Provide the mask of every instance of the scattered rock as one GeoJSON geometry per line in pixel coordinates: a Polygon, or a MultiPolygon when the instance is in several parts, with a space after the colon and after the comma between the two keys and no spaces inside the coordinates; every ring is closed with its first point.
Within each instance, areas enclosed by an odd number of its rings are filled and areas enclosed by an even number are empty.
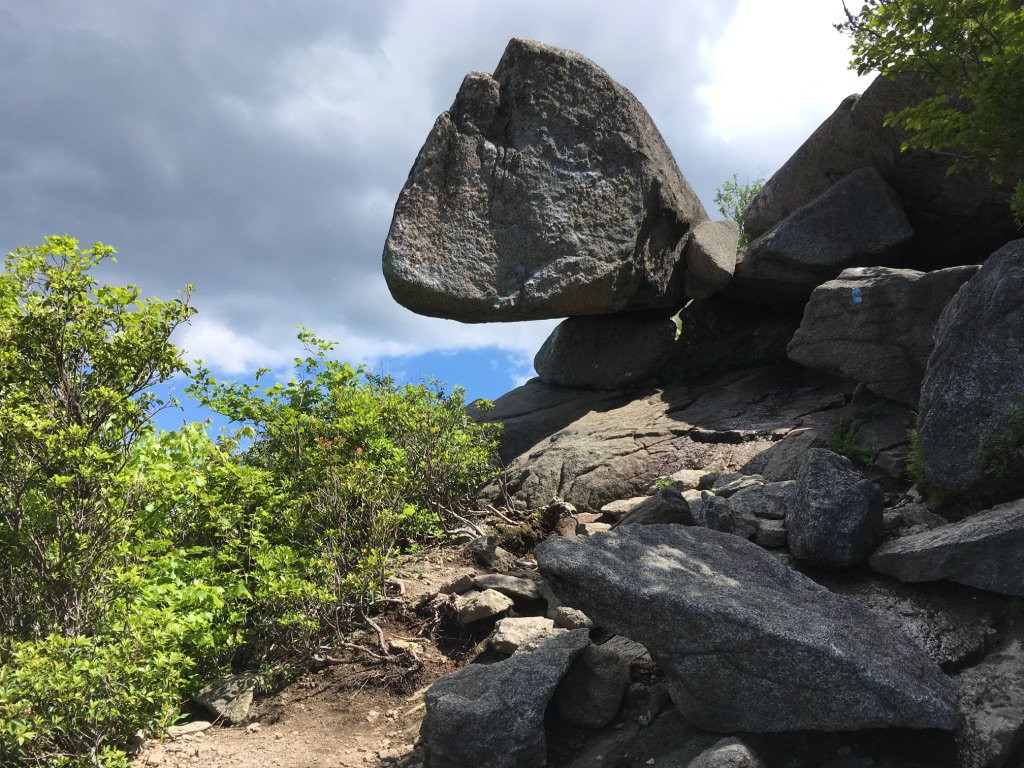
{"type": "Polygon", "coordinates": [[[193,701],[211,713],[217,719],[236,724],[241,723],[247,718],[255,694],[257,682],[255,676],[242,674],[240,675],[227,675],[212,682],[193,695],[193,701]]]}
{"type": "Polygon", "coordinates": [[[756,531],[753,540],[757,545],[769,549],[780,549],[786,546],[787,540],[787,532],[784,522],[780,520],[756,518],[756,531]]]}
{"type": "Polygon", "coordinates": [[[791,480],[753,485],[739,490],[728,499],[731,507],[759,518],[775,520],[783,520],[795,499],[796,493],[796,480],[791,480]]]}
{"type": "Polygon", "coordinates": [[[687,501],[679,491],[670,486],[662,489],[639,505],[631,512],[619,521],[620,525],[678,524],[691,525],[695,523],[695,518],[687,501]]]}
{"type": "Polygon", "coordinates": [[[497,616],[512,608],[514,604],[512,599],[493,589],[486,589],[480,592],[472,591],[456,598],[455,605],[459,620],[464,624],[468,624],[497,616]]]}
{"type": "Polygon", "coordinates": [[[498,652],[510,655],[523,650],[527,651],[535,649],[540,642],[546,638],[567,631],[555,627],[554,622],[550,619],[542,617],[524,617],[520,618],[504,618],[497,623],[496,630],[490,641],[491,648],[498,652]]]}
{"type": "Polygon", "coordinates": [[[536,580],[523,578],[502,574],[478,574],[473,577],[472,582],[474,587],[480,590],[495,590],[513,599],[526,600],[536,600],[541,598],[536,580]]]}
{"type": "Polygon", "coordinates": [[[466,549],[479,564],[493,569],[500,572],[507,572],[515,568],[515,559],[508,551],[497,545],[497,537],[493,535],[487,535],[474,538],[466,544],[466,549]]]}
{"type": "Polygon", "coordinates": [[[689,490],[705,490],[710,488],[716,478],[716,475],[699,469],[681,469],[664,478],[659,478],[659,481],[663,480],[668,484],[670,484],[681,492],[685,492],[689,490]]]}
{"type": "Polygon", "coordinates": [[[486,765],[490,768],[543,768],[546,764],[544,714],[557,686],[572,662],[589,643],[587,630],[575,630],[545,640],[533,651],[515,654],[506,660],[487,665],[472,664],[437,680],[425,694],[426,711],[421,731],[425,747],[426,763],[433,768],[463,768],[486,765]]]}
{"type": "Polygon", "coordinates": [[[958,522],[887,542],[877,549],[870,559],[871,567],[906,582],[918,582],[944,579],[1007,595],[1024,596],[1024,506],[1024,499],[1006,503],[958,522]]]}
{"type": "Polygon", "coordinates": [[[883,532],[882,513],[884,498],[878,486],[862,476],[848,459],[823,449],[811,449],[806,455],[797,479],[796,500],[786,519],[789,549],[795,557],[824,567],[848,568],[866,559],[876,546],[883,532]]]}
{"type": "MultiPolygon", "coordinates": [[[[1024,335],[1024,263],[1024,239],[1011,242],[989,257],[978,273],[964,285],[943,311],[935,329],[935,345],[921,389],[919,430],[925,470],[930,481],[946,491],[966,493],[982,483],[987,451],[994,450],[1011,414],[1020,414],[1024,408],[1024,351],[1020,342],[1024,335]]],[[[1001,482],[1008,486],[1000,489],[1003,500],[1024,494],[1024,476],[1019,455],[999,478],[988,477],[985,485],[1001,482]]]]}
{"type": "Polygon", "coordinates": [[[553,702],[559,717],[567,723],[593,729],[602,728],[615,718],[630,680],[630,663],[611,647],[590,645],[577,657],[556,690],[553,702]]]}
{"type": "Polygon", "coordinates": [[[739,227],[736,221],[701,221],[694,227],[693,235],[686,247],[685,253],[686,273],[686,297],[693,299],[706,299],[723,289],[729,282],[734,272],[739,239],[739,227]]]}
{"type": "Polygon", "coordinates": [[[598,316],[570,317],[559,324],[548,337],[534,358],[534,367],[540,379],[546,383],[559,386],[606,390],[623,390],[637,387],[655,379],[671,355],[679,333],[678,320],[663,313],[659,315],[633,313],[598,316]]]}
{"type": "Polygon", "coordinates": [[[564,606],[559,606],[554,609],[552,618],[555,626],[571,630],[576,629],[590,629],[594,627],[593,622],[580,610],[564,606]]]}
{"type": "Polygon", "coordinates": [[[196,720],[180,725],[173,725],[166,728],[166,733],[169,738],[176,738],[202,732],[212,727],[212,722],[200,720],[196,720]]]}
{"type": "Polygon", "coordinates": [[[903,638],[854,601],[833,594],[779,562],[764,550],[741,538],[698,527],[668,526],[627,526],[593,539],[549,539],[535,549],[541,572],[565,602],[579,606],[603,628],[642,641],[665,674],[681,717],[701,728],[721,732],[754,732],[800,730],[854,730],[879,727],[952,729],[956,719],[953,687],[937,666],[903,638]]]}
{"type": "Polygon", "coordinates": [[[591,536],[600,533],[606,532],[612,529],[612,524],[599,522],[587,522],[578,524],[576,532],[578,536],[591,536]]]}
{"type": "Polygon", "coordinates": [[[686,768],[764,768],[764,764],[759,757],[737,738],[731,737],[718,742],[690,762],[686,768]]]}
{"type": "Polygon", "coordinates": [[[731,504],[729,499],[707,492],[703,492],[702,505],[697,517],[701,524],[720,532],[736,535],[746,539],[753,539],[756,535],[759,528],[757,520],[749,511],[742,507],[735,507],[731,504]]]}
{"type": "Polygon", "coordinates": [[[915,406],[933,344],[932,333],[941,312],[963,283],[978,271],[977,266],[963,266],[925,273],[911,270],[880,267],[860,267],[844,270],[838,277],[815,288],[805,309],[803,320],[788,347],[787,355],[794,362],[860,382],[881,396],[915,406]]]}
{"type": "Polygon", "coordinates": [[[467,572],[459,575],[443,583],[438,591],[442,594],[462,594],[469,591],[475,587],[475,574],[471,572],[467,572]]]}
{"type": "Polygon", "coordinates": [[[550,318],[677,306],[683,294],[682,256],[693,225],[708,218],[646,111],[631,94],[594,63],[579,54],[528,40],[511,39],[493,75],[475,71],[466,76],[451,108],[437,119],[399,196],[383,256],[384,274],[395,301],[418,313],[472,322],[550,318]]]}
{"type": "Polygon", "coordinates": [[[727,498],[740,491],[761,486],[764,484],[764,478],[760,475],[747,475],[740,473],[725,473],[717,477],[714,481],[711,487],[711,492],[720,497],[727,498]]]}
{"type": "Polygon", "coordinates": [[[728,295],[756,304],[804,303],[817,286],[835,278],[847,267],[893,264],[914,233],[900,206],[899,199],[874,168],[866,167],[852,173],[740,250],[728,295]]]}
{"type": "Polygon", "coordinates": [[[601,514],[610,516],[616,518],[621,518],[632,512],[639,506],[651,498],[651,496],[637,496],[614,501],[604,504],[600,509],[601,514]]]}

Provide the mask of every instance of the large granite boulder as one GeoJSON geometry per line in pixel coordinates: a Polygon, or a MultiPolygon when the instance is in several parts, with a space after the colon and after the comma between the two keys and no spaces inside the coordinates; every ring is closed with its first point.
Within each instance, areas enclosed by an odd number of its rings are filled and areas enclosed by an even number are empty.
{"type": "Polygon", "coordinates": [[[900,151],[900,142],[906,137],[899,130],[882,127],[886,115],[918,102],[925,92],[921,84],[910,78],[892,79],[879,77],[860,95],[848,96],[835,111],[764,185],[745,211],[744,226],[750,236],[756,238],[829,189],[835,183],[860,168],[873,165],[898,195],[915,235],[907,254],[918,269],[933,269],[939,266],[976,263],[983,255],[1015,236],[1007,202],[1010,191],[990,182],[982,170],[948,175],[949,156],[921,150],[900,151]]]}
{"type": "Polygon", "coordinates": [[[676,306],[683,295],[684,250],[694,224],[708,218],[649,116],[637,99],[593,62],[579,54],[528,40],[512,39],[492,75],[474,71],[466,77],[450,109],[438,117],[399,196],[383,256],[384,274],[394,299],[414,312],[472,322],[549,318],[676,306]]]}
{"type": "Polygon", "coordinates": [[[718,732],[770,732],[800,730],[838,731],[890,727],[953,729],[956,721],[955,693],[949,679],[916,647],[855,601],[833,594],[745,539],[703,528],[672,526],[625,526],[591,539],[549,539],[535,549],[541,572],[559,598],[585,611],[599,626],[644,644],[665,675],[681,717],[700,728],[718,732]]]}
{"type": "Polygon", "coordinates": [[[545,712],[557,686],[573,661],[589,643],[588,631],[581,629],[561,634],[541,642],[535,650],[517,653],[506,660],[488,665],[471,664],[439,679],[427,690],[425,697],[426,711],[421,729],[427,764],[431,768],[466,768],[470,766],[487,766],[491,768],[543,768],[546,764],[544,721],[545,712]]]}
{"type": "Polygon", "coordinates": [[[788,346],[788,357],[795,362],[862,383],[881,396],[911,405],[916,405],[921,384],[933,346],[933,330],[941,312],[963,283],[976,273],[977,266],[963,266],[928,272],[880,267],[861,267],[844,270],[838,277],[814,289],[799,328],[788,346]]]}
{"type": "Polygon", "coordinates": [[[895,263],[914,233],[901,208],[899,199],[874,168],[869,165],[850,174],[741,249],[727,294],[752,303],[773,305],[780,302],[803,303],[817,286],[836,277],[843,269],[854,266],[895,263]]]}
{"type": "Polygon", "coordinates": [[[966,492],[982,485],[1004,484],[1005,499],[1024,493],[1024,475],[1011,456],[1000,457],[1000,461],[1009,463],[1001,477],[985,477],[985,463],[991,460],[1011,417],[1019,419],[1024,407],[1024,272],[1024,239],[1013,241],[994,253],[946,306],[935,328],[935,344],[922,385],[919,403],[919,428],[925,472],[932,483],[945,491],[966,492]]]}
{"type": "Polygon", "coordinates": [[[932,581],[944,579],[1008,595],[1024,596],[1024,499],[1001,505],[958,522],[890,541],[878,548],[869,560],[874,569],[908,582],[932,581]]]}
{"type": "Polygon", "coordinates": [[[567,318],[555,328],[535,356],[534,367],[543,382],[560,386],[610,390],[628,389],[649,382],[665,366],[679,335],[678,318],[631,313],[612,315],[567,318]]]}
{"type": "Polygon", "coordinates": [[[786,517],[789,548],[795,557],[823,567],[848,568],[866,559],[881,539],[883,528],[882,514],[884,497],[880,488],[857,471],[849,459],[824,449],[810,449],[805,456],[797,477],[795,500],[786,517]]]}

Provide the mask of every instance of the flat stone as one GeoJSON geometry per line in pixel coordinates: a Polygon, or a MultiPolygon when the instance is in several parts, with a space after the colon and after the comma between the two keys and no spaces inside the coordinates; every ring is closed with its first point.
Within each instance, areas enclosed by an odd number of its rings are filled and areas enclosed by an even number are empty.
{"type": "Polygon", "coordinates": [[[517,577],[504,574],[478,574],[473,577],[473,586],[480,590],[492,589],[514,599],[527,600],[541,599],[536,580],[517,577]]]}
{"type": "Polygon", "coordinates": [[[487,665],[471,664],[437,680],[425,694],[426,711],[421,731],[427,764],[434,768],[465,768],[485,765],[491,768],[542,768],[546,765],[545,712],[558,684],[573,661],[589,643],[587,630],[577,630],[546,639],[535,650],[516,654],[506,660],[487,665]]]}
{"type": "Polygon", "coordinates": [[[535,549],[541,572],[564,602],[578,606],[607,631],[625,635],[645,645],[665,675],[681,717],[700,728],[720,732],[771,732],[795,730],[854,730],[891,727],[953,729],[956,720],[955,695],[949,680],[925,654],[855,601],[834,594],[782,564],[763,549],[741,538],[700,527],[668,526],[628,526],[591,539],[549,539],[535,549]]]}
{"type": "Polygon", "coordinates": [[[627,499],[616,500],[603,505],[600,509],[601,514],[617,518],[620,518],[630,513],[642,503],[648,500],[652,496],[635,496],[627,499]]]}
{"type": "Polygon", "coordinates": [[[889,541],[877,549],[870,559],[870,567],[906,582],[920,582],[944,579],[1007,595],[1024,596],[1024,503],[1023,499],[1001,505],[958,522],[889,541]]]}
{"type": "Polygon", "coordinates": [[[417,313],[471,322],[552,318],[678,306],[683,295],[683,253],[694,224],[708,218],[647,112],[631,93],[590,60],[577,53],[519,38],[510,41],[492,76],[479,71],[467,74],[450,109],[438,116],[399,196],[383,255],[384,276],[395,300],[417,313]]]}
{"type": "Polygon", "coordinates": [[[511,655],[522,650],[534,650],[540,642],[546,638],[567,631],[555,627],[553,620],[542,617],[523,617],[521,618],[504,618],[497,623],[495,632],[490,641],[490,646],[497,652],[511,655]]]}
{"type": "Polygon", "coordinates": [[[580,523],[577,527],[577,536],[587,537],[606,532],[612,529],[612,525],[608,523],[596,522],[589,522],[585,523],[580,523]]]}
{"type": "Polygon", "coordinates": [[[695,524],[695,517],[688,502],[675,487],[670,486],[660,490],[654,495],[643,502],[627,515],[619,520],[618,525],[626,525],[639,524],[643,525],[656,524],[674,524],[691,525],[695,524]]]}
{"type": "Polygon", "coordinates": [[[480,592],[470,592],[456,598],[456,609],[460,621],[464,624],[468,624],[497,616],[512,608],[514,604],[513,600],[505,595],[493,589],[486,589],[480,592]]]}
{"type": "Polygon", "coordinates": [[[169,738],[176,738],[202,732],[212,727],[212,722],[200,720],[196,720],[180,725],[174,725],[167,727],[165,732],[169,738]]]}

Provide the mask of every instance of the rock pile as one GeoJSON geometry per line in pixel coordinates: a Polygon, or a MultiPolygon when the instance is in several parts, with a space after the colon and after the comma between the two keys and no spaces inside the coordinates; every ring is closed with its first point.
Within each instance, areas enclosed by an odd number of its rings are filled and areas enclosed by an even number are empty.
{"type": "Polygon", "coordinates": [[[500,398],[485,418],[505,423],[501,451],[508,468],[505,490],[523,508],[550,507],[556,533],[535,549],[540,572],[518,572],[492,537],[472,545],[496,573],[454,584],[440,599],[481,637],[493,626],[487,658],[439,681],[429,690],[421,742],[426,766],[759,766],[1013,768],[1024,765],[1024,665],[1020,600],[1024,594],[1024,250],[1009,215],[1006,191],[975,175],[946,176],[947,159],[927,152],[900,153],[900,134],[881,125],[885,115],[916,98],[919,84],[879,79],[860,97],[849,97],[766,184],[745,213],[751,243],[739,249],[735,225],[709,220],[643,107],[605,72],[582,56],[530,41],[512,40],[493,74],[468,74],[450,110],[438,118],[399,198],[384,254],[384,272],[396,300],[419,312],[473,322],[565,316],[536,357],[538,378],[500,398]]]}

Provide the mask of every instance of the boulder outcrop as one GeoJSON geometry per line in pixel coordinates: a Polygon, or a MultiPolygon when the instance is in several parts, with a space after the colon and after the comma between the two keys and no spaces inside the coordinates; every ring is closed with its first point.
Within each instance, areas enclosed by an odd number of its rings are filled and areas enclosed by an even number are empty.
{"type": "Polygon", "coordinates": [[[915,406],[933,345],[933,330],[941,312],[963,284],[978,271],[976,266],[963,266],[928,272],[881,267],[861,267],[844,270],[838,277],[815,288],[805,309],[803,319],[787,350],[790,359],[807,367],[825,371],[863,384],[881,396],[915,406]]]}
{"type": "MultiPolygon", "coordinates": [[[[1021,419],[1024,409],[1024,259],[1024,238],[1009,243],[992,255],[947,305],[935,327],[935,346],[921,387],[919,429],[925,470],[930,481],[946,491],[963,493],[976,488],[983,479],[987,462],[991,461],[1011,418],[1021,419]]],[[[986,484],[1005,482],[1004,498],[1013,498],[1016,491],[1024,492],[1024,475],[1021,470],[1020,445],[1003,448],[1009,452],[998,459],[1009,463],[997,477],[987,477],[986,484]]]]}
{"type": "Polygon", "coordinates": [[[535,319],[677,307],[684,293],[684,251],[694,225],[708,218],[644,107],[595,63],[576,53],[528,40],[512,39],[492,75],[474,71],[466,77],[450,109],[437,118],[399,197],[383,255],[384,276],[396,301],[417,313],[471,322],[535,319]]]}
{"type": "Polygon", "coordinates": [[[692,526],[627,526],[591,539],[548,539],[535,550],[542,573],[560,599],[585,611],[600,626],[643,643],[665,674],[681,717],[701,728],[719,732],[767,732],[793,730],[853,730],[876,727],[953,728],[956,721],[955,692],[948,678],[918,649],[856,602],[832,593],[784,565],[767,552],[742,538],[692,526]]]}
{"type": "Polygon", "coordinates": [[[901,208],[899,199],[874,168],[869,166],[851,173],[741,249],[727,295],[757,304],[804,303],[817,286],[835,277],[847,267],[896,263],[904,247],[914,233],[901,208]]]}
{"type": "Polygon", "coordinates": [[[900,151],[900,143],[905,137],[899,130],[882,127],[886,116],[920,100],[923,86],[911,78],[891,79],[878,76],[861,96],[848,96],[777,172],[767,181],[745,211],[744,226],[750,236],[756,238],[817,197],[851,173],[866,166],[874,166],[899,197],[915,236],[906,253],[914,267],[922,269],[973,263],[1015,236],[1008,205],[1009,190],[990,182],[983,171],[948,174],[950,159],[942,154],[919,150],[900,151]]]}
{"type": "Polygon", "coordinates": [[[470,665],[437,680],[425,694],[426,712],[421,731],[430,768],[465,768],[469,766],[488,766],[492,768],[543,768],[546,764],[544,714],[557,686],[572,662],[590,642],[586,630],[574,630],[542,641],[535,650],[518,653],[503,661],[488,665],[470,665]]]}
{"type": "Polygon", "coordinates": [[[958,522],[890,541],[878,548],[869,560],[872,568],[907,582],[918,582],[944,579],[1007,595],[1024,596],[1024,499],[1001,505],[958,522]]]}

